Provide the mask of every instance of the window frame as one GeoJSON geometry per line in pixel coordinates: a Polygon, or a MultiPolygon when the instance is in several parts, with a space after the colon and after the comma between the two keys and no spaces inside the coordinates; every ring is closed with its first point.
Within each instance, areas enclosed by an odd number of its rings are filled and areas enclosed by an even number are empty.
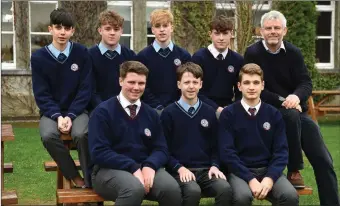
{"type": "MultiPolygon", "coordinates": [[[[11,70],[16,69],[16,41],[14,23],[14,16],[13,5],[13,1],[11,0],[7,1],[3,1],[0,3],[11,2],[12,6],[12,14],[13,18],[12,25],[12,31],[2,31],[1,29],[1,35],[5,34],[6,35],[10,34],[11,35],[13,36],[13,63],[3,62],[1,62],[1,70],[11,70]]],[[[1,38],[2,40],[2,37],[1,38]]]]}
{"type": "Polygon", "coordinates": [[[329,39],[330,41],[330,62],[328,63],[315,63],[315,66],[320,70],[334,69],[334,55],[335,49],[334,51],[335,43],[335,19],[335,2],[333,1],[329,1],[332,3],[329,5],[316,5],[316,8],[317,12],[331,12],[331,36],[318,36],[316,33],[316,40],[321,39],[329,39]]]}

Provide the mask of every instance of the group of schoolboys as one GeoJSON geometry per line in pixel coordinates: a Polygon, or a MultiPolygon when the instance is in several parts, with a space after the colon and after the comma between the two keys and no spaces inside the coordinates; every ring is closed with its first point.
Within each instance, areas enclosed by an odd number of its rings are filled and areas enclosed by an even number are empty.
{"type": "Polygon", "coordinates": [[[192,57],[188,52],[171,41],[173,29],[173,15],[167,10],[154,10],[150,18],[155,41],[137,54],[118,42],[123,32],[124,19],[114,11],[105,11],[100,14],[98,30],[102,38],[100,43],[87,50],[83,45],[69,41],[74,31],[74,21],[70,13],[62,9],[56,9],[50,14],[51,21],[49,29],[53,37],[52,43],[32,54],[31,63],[34,96],[41,113],[40,134],[44,145],[66,178],[72,180],[76,187],[93,187],[96,192],[105,199],[115,201],[115,205],[140,205],[144,198],[157,201],[162,205],[198,205],[201,196],[214,197],[216,205],[251,205],[253,199],[266,199],[277,205],[298,205],[299,200],[295,187],[305,187],[299,170],[303,169],[302,148],[314,168],[321,205],[339,205],[337,180],[330,155],[323,141],[318,127],[306,114],[306,100],[310,96],[312,87],[300,50],[288,42],[281,40],[287,31],[285,18],[280,12],[271,11],[261,17],[261,33],[264,39],[250,46],[246,51],[245,58],[228,48],[234,25],[222,15],[211,21],[209,34],[213,44],[197,51],[192,57]],[[83,179],[59,136],[70,133],[76,145],[83,173],[83,179]],[[288,163],[288,180],[282,173],[288,163]]]}

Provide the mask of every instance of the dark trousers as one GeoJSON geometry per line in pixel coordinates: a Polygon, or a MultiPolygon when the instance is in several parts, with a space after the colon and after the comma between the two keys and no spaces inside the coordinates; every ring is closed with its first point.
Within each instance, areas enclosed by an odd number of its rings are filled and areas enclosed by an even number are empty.
{"type": "Polygon", "coordinates": [[[305,112],[300,115],[301,123],[301,140],[302,148],[306,156],[311,164],[313,168],[319,193],[320,205],[325,206],[340,206],[337,180],[336,174],[334,170],[332,157],[327,148],[323,140],[322,135],[318,126],[305,112]]]}
{"type": "Polygon", "coordinates": [[[181,204],[181,192],[179,186],[173,177],[163,169],[157,170],[155,175],[154,182],[153,186],[150,191],[146,196],[145,191],[143,186],[139,180],[134,176],[130,173],[122,170],[117,170],[104,168],[100,168],[99,171],[94,171],[92,175],[92,184],[95,191],[97,193],[105,199],[108,200],[115,201],[115,205],[120,206],[136,206],[141,205],[144,198],[158,202],[160,206],[173,206],[181,204]]]}
{"type": "MultiPolygon", "coordinates": [[[[274,184],[271,191],[267,195],[266,199],[272,203],[272,205],[279,206],[298,206],[299,202],[299,198],[295,188],[291,184],[286,178],[286,177],[282,175],[277,180],[274,184]]],[[[229,174],[228,179],[233,191],[233,206],[251,206],[252,204],[253,196],[249,186],[247,182],[233,174],[229,174]]],[[[265,175],[268,168],[261,168],[257,169],[251,169],[251,172],[257,177],[262,177],[257,179],[261,180],[265,175]]]]}
{"type": "MultiPolygon", "coordinates": [[[[39,123],[40,135],[44,146],[50,155],[57,164],[61,171],[64,177],[71,180],[80,175],[68,150],[64,145],[62,140],[60,138],[60,132],[57,127],[57,122],[47,117],[42,116],[39,123]]],[[[77,148],[79,159],[83,174],[84,178],[85,184],[88,188],[91,185],[90,180],[90,175],[88,171],[88,166],[90,158],[89,156],[88,141],[87,137],[88,131],[88,123],[89,119],[87,114],[83,113],[76,118],[72,121],[71,136],[77,148]]]]}
{"type": "Polygon", "coordinates": [[[287,136],[289,147],[289,161],[288,170],[297,169],[301,169],[302,158],[301,147],[313,168],[318,188],[320,203],[323,206],[339,206],[340,204],[339,200],[337,178],[334,170],[332,158],[323,140],[322,135],[318,126],[306,113],[300,113],[294,109],[281,109],[286,125],[287,136]]]}
{"type": "Polygon", "coordinates": [[[215,205],[223,206],[227,206],[231,205],[232,196],[232,192],[231,187],[227,181],[222,179],[218,179],[214,176],[209,180],[208,173],[209,169],[200,169],[202,170],[192,171],[195,175],[196,181],[185,182],[181,182],[179,175],[175,175],[175,178],[180,186],[182,191],[182,195],[183,201],[182,206],[198,206],[201,198],[201,193],[207,197],[215,197],[215,205]]]}
{"type": "Polygon", "coordinates": [[[279,109],[282,115],[286,128],[286,132],[287,140],[289,148],[289,159],[287,167],[289,172],[297,171],[303,169],[304,167],[303,162],[303,158],[301,140],[301,126],[300,113],[298,110],[294,109],[289,109],[281,108],[279,109]]]}

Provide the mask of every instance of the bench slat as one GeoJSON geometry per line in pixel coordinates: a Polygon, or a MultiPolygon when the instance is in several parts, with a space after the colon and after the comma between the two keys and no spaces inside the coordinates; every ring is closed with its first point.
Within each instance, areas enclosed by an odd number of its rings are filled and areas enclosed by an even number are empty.
{"type": "Polygon", "coordinates": [[[7,163],[4,163],[4,173],[13,173],[13,163],[11,162],[7,163]]]}
{"type": "MultiPolygon", "coordinates": [[[[47,161],[43,163],[45,164],[44,165],[45,171],[57,171],[57,165],[55,161],[47,161]]],[[[74,160],[74,162],[78,170],[80,170],[81,169],[79,160],[74,160]]]]}
{"type": "Polygon", "coordinates": [[[320,111],[335,112],[340,112],[340,107],[331,107],[324,106],[320,107],[316,107],[314,108],[320,111]]]}
{"type": "Polygon", "coordinates": [[[303,189],[297,189],[298,194],[301,195],[312,195],[313,191],[314,190],[310,187],[306,187],[303,189]]]}
{"type": "Polygon", "coordinates": [[[14,139],[14,135],[12,125],[8,124],[5,124],[1,125],[1,141],[13,141],[14,139]]]}
{"type": "Polygon", "coordinates": [[[57,203],[61,204],[62,203],[76,203],[95,202],[103,202],[104,200],[103,198],[98,195],[91,189],[58,189],[57,192],[57,203]]]}
{"type": "Polygon", "coordinates": [[[18,204],[18,200],[17,196],[16,191],[12,190],[13,191],[2,191],[1,202],[2,205],[17,204],[18,204]]]}

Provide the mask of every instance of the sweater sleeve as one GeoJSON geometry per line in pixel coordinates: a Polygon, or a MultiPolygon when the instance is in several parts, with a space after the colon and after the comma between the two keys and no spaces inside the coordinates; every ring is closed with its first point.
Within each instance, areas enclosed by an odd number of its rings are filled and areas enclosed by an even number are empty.
{"type": "Polygon", "coordinates": [[[238,155],[238,153],[235,147],[234,140],[236,137],[233,131],[232,126],[232,122],[234,121],[231,113],[226,109],[224,109],[221,114],[219,119],[220,123],[219,132],[218,136],[220,157],[221,163],[227,166],[229,171],[242,179],[248,183],[251,180],[255,177],[245,165],[243,164],[238,155]]]}
{"type": "Polygon", "coordinates": [[[218,151],[218,130],[219,124],[217,119],[215,113],[213,113],[213,118],[211,132],[212,137],[211,140],[211,166],[217,166],[215,167],[220,168],[220,163],[218,151]]]}
{"type": "Polygon", "coordinates": [[[75,97],[68,110],[68,116],[73,120],[79,115],[84,112],[84,111],[88,105],[88,104],[91,99],[91,92],[92,92],[91,88],[91,84],[92,78],[91,79],[92,69],[92,62],[90,57],[87,51],[85,52],[84,53],[84,57],[83,68],[81,68],[81,73],[79,81],[78,91],[75,97]]]}
{"type": "Polygon", "coordinates": [[[180,167],[182,167],[182,166],[177,159],[172,156],[172,142],[173,132],[172,134],[173,129],[171,116],[168,110],[166,108],[162,113],[160,119],[161,117],[161,121],[164,133],[169,149],[169,159],[167,163],[167,167],[173,171],[173,172],[177,172],[180,167]]]}
{"type": "Polygon", "coordinates": [[[294,64],[295,68],[292,70],[294,78],[295,85],[297,85],[297,86],[293,93],[294,94],[298,96],[300,100],[300,102],[306,102],[311,94],[312,94],[312,82],[307,69],[306,65],[305,65],[303,56],[300,50],[297,50],[296,55],[294,55],[295,59],[295,63],[294,64]]]}
{"type": "Polygon", "coordinates": [[[269,164],[268,170],[266,176],[271,178],[273,180],[274,184],[278,178],[282,175],[283,171],[288,163],[288,150],[287,139],[285,129],[285,125],[280,112],[278,110],[275,115],[276,121],[274,137],[272,145],[272,157],[269,164]]]}
{"type": "Polygon", "coordinates": [[[97,109],[93,111],[89,121],[88,138],[90,154],[93,164],[98,165],[101,167],[127,171],[133,174],[136,171],[140,168],[140,165],[138,164],[132,159],[124,155],[118,153],[113,150],[109,138],[111,133],[109,125],[109,120],[107,116],[103,110],[97,108],[97,109]]]}
{"type": "Polygon", "coordinates": [[[48,83],[48,79],[44,74],[41,67],[41,64],[38,57],[32,55],[31,60],[32,79],[33,91],[36,102],[38,107],[39,107],[40,111],[43,115],[52,119],[55,120],[61,115],[60,106],[56,103],[51,94],[51,89],[48,83]]]}
{"type": "Polygon", "coordinates": [[[156,112],[156,111],[152,110],[154,118],[154,129],[153,133],[155,133],[155,135],[153,135],[151,149],[150,147],[151,152],[150,156],[144,161],[143,160],[142,167],[147,166],[152,168],[156,171],[161,167],[163,167],[168,161],[168,149],[164,135],[162,127],[159,116],[156,112]]]}

